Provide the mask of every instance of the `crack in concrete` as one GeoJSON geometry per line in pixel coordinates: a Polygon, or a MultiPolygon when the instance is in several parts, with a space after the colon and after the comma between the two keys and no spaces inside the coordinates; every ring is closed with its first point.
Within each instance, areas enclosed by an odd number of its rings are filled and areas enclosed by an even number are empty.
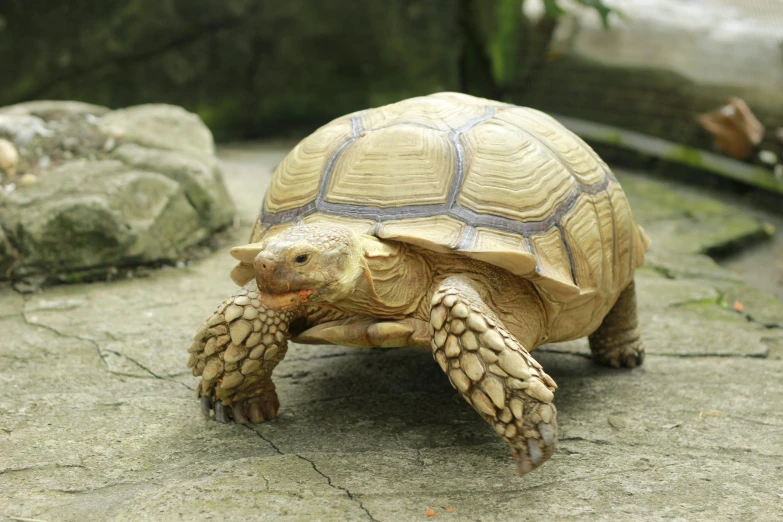
{"type": "MultiPolygon", "coordinates": [[[[738,358],[743,359],[747,358],[756,359],[768,359],[768,353],[748,354],[726,353],[683,353],[681,354],[669,352],[654,352],[646,351],[646,357],[663,357],[686,358],[708,358],[712,357],[721,358],[738,358]]],[[[587,359],[592,361],[592,355],[588,353],[572,351],[564,349],[560,350],[553,348],[536,348],[534,352],[543,353],[548,353],[560,355],[568,355],[587,359]]],[[[602,368],[611,368],[607,366],[597,365],[602,368]]],[[[622,368],[618,368],[614,370],[622,370],[622,368]]]]}
{"type": "Polygon", "coordinates": [[[47,464],[38,464],[17,468],[10,468],[0,469],[0,475],[33,470],[54,469],[73,469],[71,468],[88,469],[84,464],[67,464],[49,463],[47,464]]]}
{"type": "Polygon", "coordinates": [[[286,454],[280,450],[273,442],[265,437],[261,432],[257,430],[252,426],[245,424],[244,423],[243,427],[253,432],[260,438],[263,440],[273,448],[277,454],[282,455],[286,454]]]}
{"type": "Polygon", "coordinates": [[[370,520],[374,522],[380,522],[372,516],[368,509],[364,506],[360,500],[356,499],[349,489],[334,483],[331,478],[320,470],[319,470],[314,461],[298,454],[293,454],[297,457],[311,464],[314,471],[326,479],[329,486],[335,489],[343,491],[350,500],[357,503],[360,509],[362,509],[370,520]]]}
{"type": "Polygon", "coordinates": [[[717,358],[729,358],[752,359],[768,359],[768,349],[767,352],[755,354],[756,353],[744,354],[722,353],[684,353],[680,354],[676,353],[656,353],[652,354],[648,352],[647,355],[652,355],[662,357],[687,358],[708,358],[712,357],[717,358]]]}
{"type": "MultiPolygon", "coordinates": [[[[374,518],[365,506],[355,496],[348,488],[335,484],[331,478],[320,470],[316,465],[314,461],[297,453],[292,453],[292,455],[310,464],[315,472],[327,480],[327,482],[330,487],[344,492],[349,499],[354,502],[364,511],[370,521],[380,522],[374,518]]],[[[266,437],[262,433],[251,426],[247,425],[242,425],[247,429],[254,432],[257,436],[263,440],[273,448],[277,454],[283,456],[288,454],[281,451],[279,447],[266,437]]],[[[267,480],[267,490],[269,485],[267,480]]]]}
{"type": "Polygon", "coordinates": [[[55,334],[57,336],[66,339],[74,339],[82,341],[92,345],[95,349],[98,356],[104,364],[109,372],[111,373],[109,366],[102,353],[99,344],[94,340],[86,337],[75,335],[69,335],[62,332],[53,327],[43,323],[32,322],[28,319],[27,315],[24,311],[20,313],[20,315],[26,325],[41,328],[55,334]]]}
{"type": "MultiPolygon", "coordinates": [[[[105,349],[101,352],[109,353],[125,359],[133,364],[151,376],[156,379],[163,380],[169,380],[159,375],[158,375],[148,368],[146,367],[136,360],[126,355],[116,351],[112,350],[105,349]]],[[[134,377],[139,377],[135,375],[122,374],[134,377]]],[[[110,371],[112,373],[118,373],[116,372],[110,371]]]]}
{"type": "Polygon", "coordinates": [[[599,439],[586,439],[582,437],[576,436],[571,437],[559,437],[557,442],[585,442],[598,445],[612,445],[611,442],[599,439]]]}
{"type": "Polygon", "coordinates": [[[47,324],[30,321],[24,311],[20,315],[26,325],[41,328],[65,339],[73,339],[85,342],[91,345],[95,348],[97,355],[106,367],[107,372],[113,375],[136,378],[153,378],[159,380],[175,383],[183,386],[190,390],[194,389],[186,384],[171,378],[164,376],[160,376],[139,362],[125,354],[115,351],[102,348],[99,342],[93,339],[83,336],[66,334],[47,324]],[[137,375],[112,370],[106,359],[106,352],[122,358],[146,372],[151,377],[144,377],[137,375]]]}

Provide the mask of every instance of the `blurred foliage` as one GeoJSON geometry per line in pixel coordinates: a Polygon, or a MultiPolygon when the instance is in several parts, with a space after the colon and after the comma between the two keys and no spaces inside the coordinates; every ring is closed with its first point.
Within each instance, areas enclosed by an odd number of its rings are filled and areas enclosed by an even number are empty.
{"type": "Polygon", "coordinates": [[[341,114],[421,94],[460,88],[458,67],[462,41],[457,24],[459,2],[455,0],[367,0],[363,2],[298,0],[279,2],[267,0],[16,0],[7,2],[0,0],[0,62],[4,67],[0,80],[0,106],[40,98],[81,100],[113,107],[160,102],[180,105],[197,112],[213,130],[218,139],[227,140],[307,131],[341,114]]]}
{"type": "Polygon", "coordinates": [[[509,89],[517,93],[528,91],[535,79],[536,75],[544,65],[558,19],[567,12],[568,8],[578,5],[593,9],[599,16],[605,29],[609,29],[611,15],[623,16],[621,12],[605,4],[603,0],[573,0],[569,3],[562,0],[543,0],[544,16],[535,21],[528,19],[523,12],[524,0],[462,0],[462,29],[465,39],[461,68],[462,72],[462,88],[469,93],[496,99],[509,98],[509,89]]]}
{"type": "MultiPolygon", "coordinates": [[[[692,86],[682,77],[658,71],[615,69],[548,53],[553,34],[563,13],[586,8],[608,28],[621,14],[603,0],[543,0],[543,17],[526,18],[523,0],[365,0],[361,2],[301,0],[83,0],[0,0],[0,106],[31,99],[76,99],[114,107],[153,102],[173,103],[199,113],[220,140],[303,134],[341,114],[438,91],[453,90],[600,121],[695,145],[710,146],[694,121],[694,111],[709,110],[720,104],[723,91],[713,93],[702,86],[692,86]]],[[[759,106],[777,108],[777,98],[759,106]]]]}
{"type": "MultiPolygon", "coordinates": [[[[576,3],[586,7],[594,9],[600,17],[604,28],[608,29],[610,25],[609,18],[612,13],[622,17],[621,11],[606,5],[602,0],[572,0],[576,3]]],[[[543,0],[546,15],[552,18],[556,18],[566,13],[566,11],[560,4],[561,0],[543,0]]]]}

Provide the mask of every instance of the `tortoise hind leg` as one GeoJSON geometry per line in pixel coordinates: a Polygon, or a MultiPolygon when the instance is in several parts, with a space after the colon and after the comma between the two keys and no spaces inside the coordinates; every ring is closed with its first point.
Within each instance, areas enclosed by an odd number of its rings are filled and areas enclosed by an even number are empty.
{"type": "Polygon", "coordinates": [[[593,357],[598,363],[612,367],[635,367],[641,365],[644,359],[645,352],[638,327],[637,306],[634,281],[632,281],[624,290],[597,330],[589,336],[589,344],[593,357]]]}

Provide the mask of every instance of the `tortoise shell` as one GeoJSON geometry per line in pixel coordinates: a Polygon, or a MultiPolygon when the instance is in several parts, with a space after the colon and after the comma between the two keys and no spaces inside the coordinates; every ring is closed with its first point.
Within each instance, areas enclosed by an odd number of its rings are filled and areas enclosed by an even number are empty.
{"type": "Polygon", "coordinates": [[[343,224],[362,234],[409,243],[440,252],[453,252],[496,265],[532,281],[555,302],[568,302],[586,294],[616,294],[631,280],[634,269],[642,263],[649,240],[634,221],[627,199],[609,168],[587,144],[552,118],[539,111],[456,93],[437,93],[347,115],[325,125],[299,143],[275,170],[250,240],[255,244],[297,223],[327,222],[343,224]]]}

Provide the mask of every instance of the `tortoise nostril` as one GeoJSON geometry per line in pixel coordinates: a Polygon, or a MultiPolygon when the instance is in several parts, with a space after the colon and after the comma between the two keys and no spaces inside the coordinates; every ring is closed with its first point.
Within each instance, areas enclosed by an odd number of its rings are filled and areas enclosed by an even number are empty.
{"type": "Polygon", "coordinates": [[[276,263],[271,253],[261,252],[255,259],[254,263],[255,269],[260,271],[269,272],[275,269],[276,263]]]}

